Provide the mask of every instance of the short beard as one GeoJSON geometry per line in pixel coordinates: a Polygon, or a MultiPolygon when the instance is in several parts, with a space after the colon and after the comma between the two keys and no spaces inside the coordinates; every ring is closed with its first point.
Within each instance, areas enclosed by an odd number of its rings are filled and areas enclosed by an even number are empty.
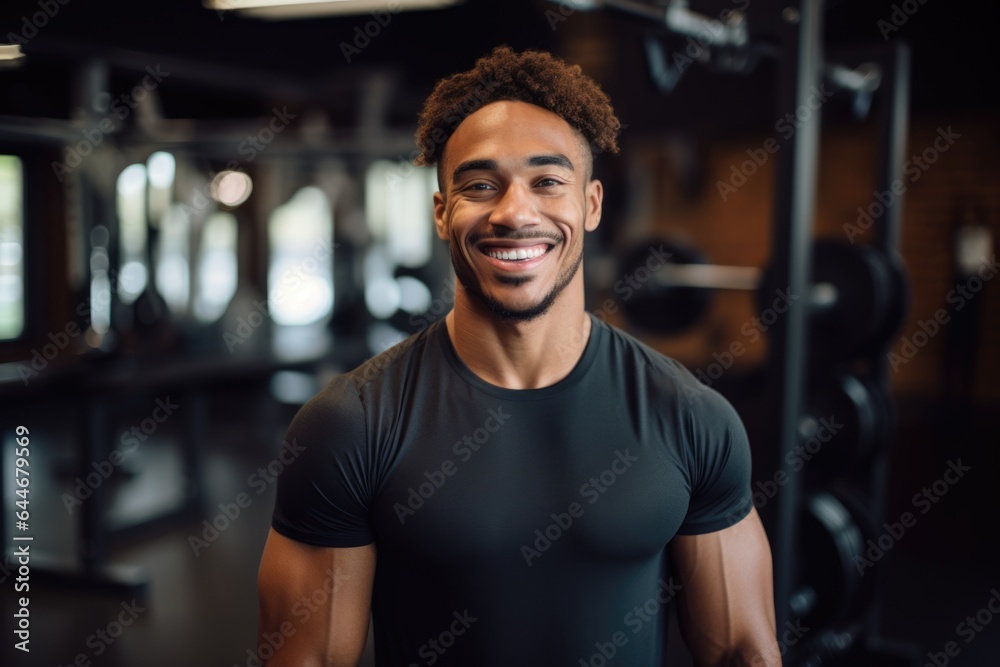
{"type": "MultiPolygon", "coordinates": [[[[469,294],[473,295],[494,317],[505,323],[517,323],[528,322],[541,316],[549,310],[559,295],[570,283],[580,268],[583,258],[583,244],[581,240],[579,251],[568,270],[560,276],[550,292],[538,304],[522,309],[511,309],[495,299],[485,294],[461,256],[456,251],[454,242],[450,243],[450,254],[456,277],[469,294]]],[[[504,278],[500,281],[515,286],[528,282],[531,278],[519,277],[504,278]]]]}

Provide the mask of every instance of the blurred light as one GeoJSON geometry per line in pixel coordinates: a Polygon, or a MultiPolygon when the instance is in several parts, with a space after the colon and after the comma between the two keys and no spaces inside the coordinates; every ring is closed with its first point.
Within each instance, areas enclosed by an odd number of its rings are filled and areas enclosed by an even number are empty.
{"type": "Polygon", "coordinates": [[[98,272],[93,275],[91,286],[90,306],[91,328],[98,334],[102,335],[108,332],[110,325],[111,285],[106,273],[98,272]]]}
{"type": "MultiPolygon", "coordinates": [[[[145,164],[131,164],[119,174],[116,185],[117,197],[117,213],[120,224],[119,228],[120,262],[121,267],[134,263],[145,264],[146,259],[147,231],[147,170],[145,164]]],[[[148,273],[144,268],[141,275],[133,268],[130,275],[138,281],[124,286],[121,275],[117,277],[117,288],[119,297],[125,305],[131,304],[145,288],[148,273]]],[[[96,246],[91,261],[93,271],[97,250],[96,246]]]]}
{"type": "Polygon", "coordinates": [[[0,242],[0,266],[20,266],[23,254],[20,243],[14,242],[0,242]]]}
{"type": "Polygon", "coordinates": [[[190,291],[189,276],[189,264],[185,257],[174,254],[162,258],[156,265],[156,285],[171,311],[178,313],[183,312],[187,305],[190,291]]]}
{"type": "Polygon", "coordinates": [[[317,187],[303,187],[286,203],[273,211],[268,222],[268,229],[271,263],[268,274],[269,305],[272,318],[278,325],[304,325],[323,320],[332,312],[334,301],[332,234],[333,230],[332,209],[327,195],[317,187]]]}
{"type": "Polygon", "coordinates": [[[385,319],[393,315],[399,307],[400,299],[400,288],[393,276],[393,267],[384,245],[376,244],[369,248],[364,258],[362,266],[363,280],[365,287],[365,304],[370,313],[376,318],[385,319]]]}
{"type": "Polygon", "coordinates": [[[198,290],[194,300],[194,314],[199,321],[207,323],[217,320],[224,312],[236,292],[238,280],[237,249],[237,224],[234,214],[217,211],[209,217],[204,226],[202,235],[201,252],[198,263],[198,290]]]}
{"type": "Polygon", "coordinates": [[[429,263],[434,238],[432,212],[436,178],[434,169],[404,165],[386,160],[378,160],[371,164],[365,174],[365,216],[373,236],[387,245],[391,257],[395,264],[410,267],[421,267],[429,263]]]}
{"type": "Polygon", "coordinates": [[[21,50],[20,44],[0,44],[0,67],[8,67],[15,68],[21,65],[24,61],[25,55],[21,50]]]}
{"type": "Polygon", "coordinates": [[[280,304],[273,300],[275,313],[275,321],[279,324],[296,325],[307,324],[317,321],[329,313],[333,300],[333,293],[329,281],[319,276],[304,276],[295,288],[283,293],[280,304]]]}
{"type": "Polygon", "coordinates": [[[173,198],[173,187],[176,170],[176,161],[171,153],[160,151],[152,153],[147,161],[147,170],[149,182],[149,193],[148,212],[150,224],[154,227],[159,227],[163,216],[167,210],[173,198]]]}
{"type": "Polygon", "coordinates": [[[210,191],[213,199],[227,207],[234,208],[245,202],[249,197],[252,191],[252,180],[246,173],[234,171],[223,171],[216,175],[211,182],[210,191]]]}
{"type": "Polygon", "coordinates": [[[313,360],[330,353],[331,341],[325,322],[316,322],[308,325],[275,327],[272,331],[272,348],[275,359],[282,361],[295,362],[305,360],[313,360]]]}
{"type": "Polygon", "coordinates": [[[124,302],[129,303],[137,298],[141,293],[147,283],[148,276],[146,267],[143,263],[135,261],[129,261],[123,265],[119,273],[118,280],[118,291],[120,296],[124,302]]]}
{"type": "Polygon", "coordinates": [[[365,289],[365,303],[370,313],[377,318],[385,319],[391,316],[400,308],[400,289],[398,283],[392,279],[383,277],[368,282],[365,289]]]}
{"type": "Polygon", "coordinates": [[[399,308],[411,314],[417,314],[425,312],[430,308],[432,297],[430,290],[425,283],[414,277],[405,275],[397,278],[397,283],[400,295],[399,304],[399,308]]]}
{"type": "Polygon", "coordinates": [[[147,166],[150,185],[155,188],[167,189],[172,187],[174,180],[176,165],[173,155],[167,152],[160,151],[152,154],[147,161],[147,166]]]}
{"type": "Polygon", "coordinates": [[[24,295],[23,200],[23,172],[20,158],[10,155],[0,155],[0,339],[13,339],[23,334],[25,306],[24,295]]]}
{"type": "Polygon", "coordinates": [[[20,275],[0,275],[0,305],[13,304],[19,303],[23,295],[23,284],[20,275]]]}
{"type": "Polygon", "coordinates": [[[294,405],[300,405],[306,402],[319,391],[318,383],[315,377],[307,373],[292,371],[278,371],[270,379],[270,391],[275,400],[282,403],[294,405]]]}
{"type": "Polygon", "coordinates": [[[123,197],[132,196],[142,192],[146,184],[146,167],[141,164],[134,164],[125,168],[118,177],[117,184],[117,189],[118,195],[123,197]]]}
{"type": "Polygon", "coordinates": [[[107,272],[109,268],[109,259],[107,251],[104,247],[94,247],[91,253],[90,263],[91,273],[103,272],[107,272]]]}
{"type": "MultiPolygon", "coordinates": [[[[204,6],[215,11],[233,10],[251,15],[269,18],[296,18],[340,14],[359,14],[374,10],[387,10],[386,0],[205,0],[204,6]]],[[[459,0],[398,0],[397,11],[435,9],[442,8],[458,4],[459,0]]]]}
{"type": "Polygon", "coordinates": [[[187,309],[190,298],[190,276],[189,245],[190,223],[181,204],[174,204],[167,209],[162,219],[159,239],[155,281],[158,290],[173,313],[179,315],[184,314],[187,309]]]}

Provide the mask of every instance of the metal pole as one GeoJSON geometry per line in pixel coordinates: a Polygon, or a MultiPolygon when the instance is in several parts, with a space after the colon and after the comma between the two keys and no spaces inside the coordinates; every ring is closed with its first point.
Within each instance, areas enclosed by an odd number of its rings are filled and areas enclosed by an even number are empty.
{"type": "MultiPolygon", "coordinates": [[[[910,70],[910,53],[906,44],[896,41],[882,60],[883,76],[883,87],[878,116],[880,139],[876,186],[879,192],[895,192],[894,184],[902,184],[908,132],[910,70]]],[[[874,242],[889,258],[897,255],[901,239],[903,195],[897,195],[885,208],[881,222],[874,227],[874,242]]],[[[893,443],[884,442],[872,467],[869,486],[873,514],[879,525],[884,520],[888,477],[888,451],[893,443]]],[[[875,353],[871,361],[871,373],[878,387],[890,397],[890,372],[888,356],[893,340],[887,340],[875,353]]],[[[881,597],[876,594],[867,617],[867,632],[870,637],[878,636],[881,613],[881,597]]],[[[875,571],[877,591],[884,591],[885,568],[875,571]]]]}
{"type": "Polygon", "coordinates": [[[779,395],[779,465],[790,481],[778,498],[774,549],[776,618],[779,634],[789,621],[791,611],[789,606],[797,576],[796,555],[801,479],[791,468],[792,452],[800,444],[799,429],[806,375],[808,295],[810,284],[812,233],[818,160],[821,96],[819,92],[823,74],[822,41],[823,3],[815,0],[802,0],[783,8],[779,31],[781,50],[779,65],[778,108],[781,118],[789,118],[796,130],[782,145],[777,165],[772,254],[778,284],[784,286],[793,300],[786,315],[778,320],[772,330],[771,372],[779,395]]]}

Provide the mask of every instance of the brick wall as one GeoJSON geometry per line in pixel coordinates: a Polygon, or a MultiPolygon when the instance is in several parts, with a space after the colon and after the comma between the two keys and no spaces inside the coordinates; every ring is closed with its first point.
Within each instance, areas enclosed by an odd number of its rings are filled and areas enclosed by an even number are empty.
{"type": "MultiPolygon", "coordinates": [[[[904,177],[903,229],[901,251],[912,283],[913,301],[893,351],[899,355],[892,381],[896,393],[933,397],[940,393],[944,375],[944,352],[950,321],[925,340],[918,323],[932,319],[940,308],[951,318],[959,308],[980,308],[974,397],[981,402],[1000,403],[1000,298],[1000,281],[989,281],[969,299],[952,290],[960,283],[954,272],[953,222],[961,202],[977,200],[997,245],[1000,241],[1000,130],[995,120],[986,113],[940,112],[911,119],[907,156],[926,154],[935,161],[924,169],[914,162],[904,177]],[[935,150],[933,142],[950,128],[952,135],[950,146],[942,139],[935,150]],[[903,337],[916,345],[905,349],[903,337]]],[[[706,186],[697,201],[684,200],[673,185],[678,176],[661,143],[645,140],[626,147],[630,173],[643,175],[628,180],[635,185],[628,235],[635,236],[641,229],[679,236],[693,242],[718,264],[766,266],[769,256],[775,159],[770,154],[760,167],[748,162],[747,150],[766,153],[766,135],[705,149],[706,186]],[[749,175],[741,186],[720,194],[718,182],[742,183],[733,173],[734,165],[749,175]]],[[[874,123],[825,130],[821,142],[821,163],[817,192],[816,234],[846,239],[850,229],[859,243],[871,236],[858,225],[858,207],[867,208],[874,200],[877,149],[874,123]]],[[[759,312],[754,293],[717,292],[710,312],[700,324],[684,335],[670,338],[646,338],[652,345],[694,366],[712,363],[712,353],[739,341],[746,350],[734,363],[737,368],[760,364],[766,351],[766,336],[754,341],[743,325],[759,312]]]]}

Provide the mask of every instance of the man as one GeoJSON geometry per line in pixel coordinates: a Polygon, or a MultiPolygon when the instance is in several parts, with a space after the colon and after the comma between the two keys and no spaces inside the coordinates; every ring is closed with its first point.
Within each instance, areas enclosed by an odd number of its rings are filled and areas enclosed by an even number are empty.
{"type": "Polygon", "coordinates": [[[618,122],[603,92],[577,68],[538,52],[516,53],[502,46],[467,71],[439,82],[422,111],[418,136],[422,164],[437,164],[440,190],[434,197],[436,233],[448,242],[457,279],[454,308],[445,318],[328,385],[298,413],[287,438],[305,450],[279,479],[277,503],[260,570],[260,649],[271,665],[356,665],[365,644],[371,611],[378,667],[425,665],[499,666],[661,665],[665,654],[668,603],[677,599],[684,636],[699,665],[780,665],[775,635],[769,545],[749,496],[749,443],[733,407],[678,364],[585,312],[582,266],[583,236],[601,222],[602,184],[591,178],[592,152],[617,150],[618,122]]]}

